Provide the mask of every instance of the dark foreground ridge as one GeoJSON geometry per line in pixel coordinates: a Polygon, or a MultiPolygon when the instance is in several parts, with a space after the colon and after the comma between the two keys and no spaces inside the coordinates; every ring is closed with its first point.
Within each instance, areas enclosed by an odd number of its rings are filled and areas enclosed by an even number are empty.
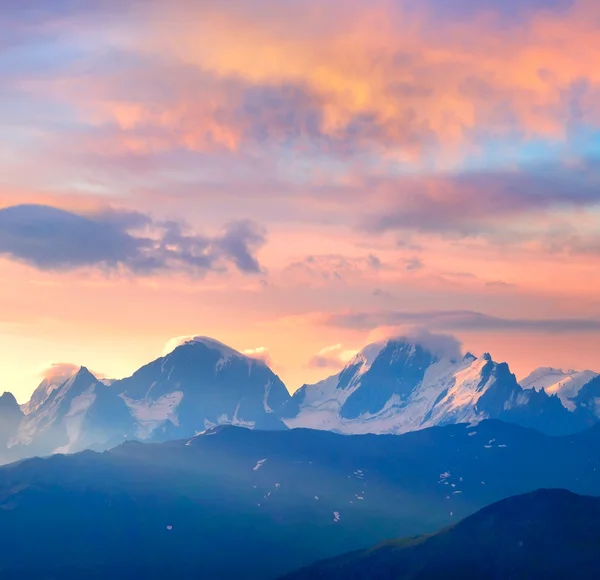
{"type": "Polygon", "coordinates": [[[285,580],[417,580],[445,578],[466,580],[518,578],[531,580],[562,579],[568,578],[589,579],[598,578],[600,546],[600,499],[577,495],[564,490],[539,490],[531,493],[506,499],[485,508],[454,526],[429,536],[390,541],[370,549],[355,552],[316,564],[285,577],[285,580]]]}
{"type": "MultiPolygon", "coordinates": [[[[543,488],[560,488],[586,495],[600,495],[600,429],[595,428],[576,435],[555,438],[512,424],[487,420],[475,426],[454,425],[397,435],[347,436],[312,430],[261,431],[229,426],[216,427],[190,439],[155,444],[130,442],[100,454],[93,451],[26,460],[0,468],[0,579],[142,578],[273,579],[320,560],[367,547],[390,538],[434,533],[501,499],[543,488]]],[[[470,541],[472,546],[482,532],[477,532],[470,541]]]]}

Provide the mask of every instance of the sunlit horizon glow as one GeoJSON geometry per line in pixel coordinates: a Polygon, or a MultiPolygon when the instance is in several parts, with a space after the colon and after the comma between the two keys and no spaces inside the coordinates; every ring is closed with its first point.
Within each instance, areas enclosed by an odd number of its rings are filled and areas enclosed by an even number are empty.
{"type": "Polygon", "coordinates": [[[417,328],[456,336],[464,349],[507,361],[519,378],[539,366],[600,370],[600,73],[600,4],[593,0],[464,0],[349,0],[341,4],[301,0],[177,0],[29,1],[4,7],[0,23],[0,121],[0,276],[0,387],[25,402],[45,369],[58,362],[82,365],[118,379],[160,356],[175,337],[207,335],[271,364],[291,391],[337,372],[352,355],[369,342],[417,328]]]}

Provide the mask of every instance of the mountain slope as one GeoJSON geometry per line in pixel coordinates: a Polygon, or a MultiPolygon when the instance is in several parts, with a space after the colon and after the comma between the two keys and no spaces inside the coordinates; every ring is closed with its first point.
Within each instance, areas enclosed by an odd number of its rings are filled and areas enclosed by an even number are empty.
{"type": "Polygon", "coordinates": [[[19,406],[16,400],[12,394],[5,392],[0,398],[0,462],[11,460],[9,454],[7,447],[10,440],[17,432],[24,415],[19,406]]]}
{"type": "Polygon", "coordinates": [[[341,373],[314,385],[304,385],[281,411],[288,427],[305,427],[333,430],[344,433],[402,433],[431,426],[498,418],[533,427],[550,434],[566,434],[588,427],[590,421],[568,411],[557,396],[548,396],[544,391],[526,390],[520,386],[506,364],[494,362],[488,353],[478,358],[468,353],[463,357],[449,356],[400,338],[370,346],[350,361],[341,373]]]}
{"type": "Polygon", "coordinates": [[[96,379],[85,367],[81,367],[77,373],[57,387],[52,389],[47,398],[31,413],[25,416],[21,422],[17,433],[8,443],[9,451],[14,458],[26,456],[73,452],[93,446],[106,448],[122,441],[133,431],[133,421],[125,403],[114,391],[96,379]]]}
{"type": "Polygon", "coordinates": [[[168,576],[172,577],[243,578],[267,580],[321,559],[368,546],[392,537],[431,533],[505,497],[545,487],[559,487],[586,494],[600,494],[600,427],[567,437],[555,438],[500,421],[485,421],[476,426],[452,425],[397,435],[343,436],[328,432],[307,430],[261,431],[229,426],[216,427],[187,440],[153,444],[129,442],[103,454],[92,452],[30,460],[0,468],[0,560],[0,576],[28,578],[82,578],[94,571],[118,578],[168,576]],[[63,570],[67,561],[73,570],[63,570]]]}
{"type": "Polygon", "coordinates": [[[485,508],[454,526],[430,536],[391,541],[375,547],[316,564],[286,577],[287,580],[337,580],[365,580],[374,578],[404,580],[415,580],[439,578],[460,578],[464,580],[486,578],[526,578],[532,580],[572,578],[592,579],[597,577],[600,546],[600,499],[576,495],[564,490],[537,490],[528,494],[506,499],[485,508]]]}
{"type": "Polygon", "coordinates": [[[74,365],[55,365],[41,382],[32,394],[29,401],[20,407],[26,415],[35,412],[49,397],[51,393],[75,375],[79,369],[74,365]]]}
{"type": "Polygon", "coordinates": [[[285,385],[263,362],[246,356],[217,341],[203,337],[198,337],[176,348],[173,352],[141,368],[129,378],[113,382],[110,388],[119,393],[130,409],[137,422],[136,436],[143,439],[150,438],[161,440],[190,437],[214,425],[231,424],[264,429],[285,429],[276,412],[290,397],[285,385]]]}
{"type": "Polygon", "coordinates": [[[582,387],[578,392],[571,400],[576,409],[577,413],[588,418],[588,422],[595,422],[600,415],[600,377],[596,377],[582,387]]]}

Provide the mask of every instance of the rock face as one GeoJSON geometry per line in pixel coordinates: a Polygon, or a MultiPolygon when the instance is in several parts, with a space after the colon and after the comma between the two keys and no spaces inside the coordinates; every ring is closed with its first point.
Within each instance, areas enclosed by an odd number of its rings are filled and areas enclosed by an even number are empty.
{"type": "Polygon", "coordinates": [[[550,396],[543,390],[525,389],[519,385],[506,363],[496,363],[488,353],[478,358],[470,354],[460,357],[452,357],[400,338],[368,346],[346,365],[341,373],[314,385],[306,385],[296,392],[282,412],[288,427],[303,427],[332,430],[344,433],[401,433],[432,426],[494,418],[508,420],[552,434],[562,434],[576,431],[590,425],[590,420],[566,408],[557,395],[550,396]]]}

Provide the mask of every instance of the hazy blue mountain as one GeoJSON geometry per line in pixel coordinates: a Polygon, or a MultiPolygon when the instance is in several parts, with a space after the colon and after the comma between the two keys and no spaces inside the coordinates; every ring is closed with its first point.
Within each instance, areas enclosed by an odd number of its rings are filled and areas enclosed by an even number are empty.
{"type": "Polygon", "coordinates": [[[582,496],[560,489],[546,489],[506,499],[489,506],[451,527],[435,534],[386,542],[377,546],[318,563],[285,577],[288,580],[368,580],[374,579],[417,580],[452,578],[467,580],[519,578],[531,580],[563,579],[567,578],[592,580],[598,577],[598,555],[600,551],[600,498],[582,496]]]}
{"type": "Polygon", "coordinates": [[[600,377],[596,377],[587,383],[570,399],[577,412],[587,417],[590,422],[595,421],[598,416],[600,416],[600,377]]]}
{"type": "Polygon", "coordinates": [[[176,348],[173,352],[144,366],[129,378],[113,382],[110,387],[121,394],[136,420],[137,428],[136,435],[143,439],[165,440],[176,438],[190,437],[212,426],[223,424],[230,424],[263,429],[287,429],[276,412],[290,397],[286,387],[264,362],[246,356],[217,341],[202,337],[198,337],[176,348]]]}
{"type": "Polygon", "coordinates": [[[0,427],[0,463],[25,457],[79,451],[86,448],[103,450],[130,439],[157,441],[190,437],[214,425],[231,424],[267,429],[288,429],[280,419],[278,409],[291,398],[286,388],[278,377],[261,361],[250,358],[212,339],[198,337],[176,348],[170,353],[141,368],[129,378],[116,381],[97,380],[85,367],[63,374],[58,373],[40,384],[27,404],[22,407],[26,412],[25,417],[18,407],[0,427]]]}
{"type": "Polygon", "coordinates": [[[368,346],[349,362],[341,373],[314,385],[304,385],[281,410],[286,424],[291,427],[305,427],[329,430],[350,434],[365,433],[401,433],[433,426],[496,418],[532,427],[549,434],[565,434],[584,429],[598,420],[566,408],[557,395],[548,395],[545,391],[521,387],[506,363],[496,363],[488,353],[481,356],[450,354],[399,338],[368,346]]]}
{"type": "Polygon", "coordinates": [[[34,413],[49,397],[52,392],[63,384],[74,375],[78,372],[79,367],[72,365],[59,365],[52,366],[49,370],[48,376],[44,377],[32,394],[28,402],[21,406],[22,411],[26,414],[34,413]]]}
{"type": "Polygon", "coordinates": [[[9,440],[16,435],[20,424],[24,416],[15,398],[11,393],[5,392],[0,398],[0,462],[11,460],[7,448],[9,440]]]}
{"type": "Polygon", "coordinates": [[[104,453],[89,452],[24,461],[0,468],[0,577],[19,578],[144,577],[273,578],[321,559],[369,546],[389,538],[429,533],[456,522],[497,500],[543,487],[568,489],[581,494],[600,495],[600,426],[568,437],[549,437],[529,429],[497,421],[485,421],[476,426],[453,425],[396,435],[345,436],[314,430],[262,431],[229,426],[215,427],[193,438],[156,444],[128,442],[104,453]]]}
{"type": "Polygon", "coordinates": [[[106,448],[112,446],[126,439],[135,430],[132,417],[124,401],[111,389],[96,379],[87,368],[82,367],[76,373],[57,387],[52,389],[45,400],[33,411],[22,419],[17,432],[8,443],[10,454],[15,457],[75,452],[89,447],[106,448]]]}
{"type": "Polygon", "coordinates": [[[561,400],[564,406],[571,410],[575,410],[576,407],[572,401],[581,389],[595,378],[598,377],[598,373],[590,370],[579,371],[571,369],[567,370],[559,369],[551,367],[541,367],[536,369],[520,381],[520,385],[526,389],[533,389],[537,391],[543,390],[550,395],[557,395],[561,400]]]}

